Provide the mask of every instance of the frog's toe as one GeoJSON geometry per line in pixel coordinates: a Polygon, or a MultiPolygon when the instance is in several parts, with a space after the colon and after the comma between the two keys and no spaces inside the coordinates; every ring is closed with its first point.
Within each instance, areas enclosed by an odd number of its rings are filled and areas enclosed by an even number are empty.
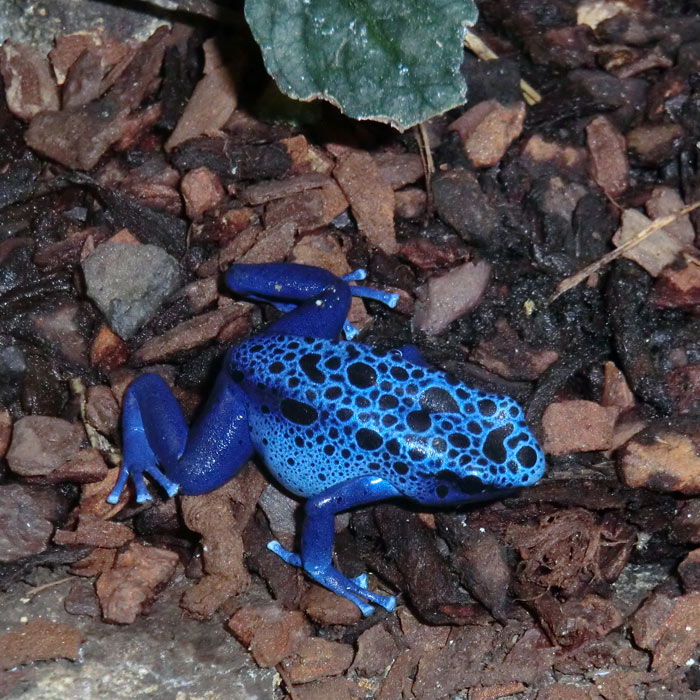
{"type": "Polygon", "coordinates": [[[276,540],[271,540],[267,545],[268,549],[276,554],[287,563],[293,566],[300,567],[302,566],[301,558],[298,554],[291,552],[286,549],[276,540]]]}
{"type": "Polygon", "coordinates": [[[356,585],[363,589],[368,589],[368,578],[366,572],[357,576],[349,579],[356,585]]]}
{"type": "Polygon", "coordinates": [[[152,499],[147,487],[144,478],[144,474],[147,474],[166,491],[169,497],[175,496],[179,489],[179,485],[171,480],[159,469],[155,466],[143,467],[124,465],[121,469],[117,482],[107,498],[108,503],[116,504],[130,477],[135,490],[137,503],[142,503],[152,499]]]}

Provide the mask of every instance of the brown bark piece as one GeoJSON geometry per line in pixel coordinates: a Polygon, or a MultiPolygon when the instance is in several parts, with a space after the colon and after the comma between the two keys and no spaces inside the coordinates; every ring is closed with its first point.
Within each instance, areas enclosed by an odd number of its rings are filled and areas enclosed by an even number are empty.
{"type": "Polygon", "coordinates": [[[129,352],[128,347],[124,341],[111,330],[108,326],[103,324],[100,328],[93,342],[90,353],[90,360],[92,365],[104,371],[110,371],[124,364],[128,358],[129,352]]]}
{"type": "Polygon", "coordinates": [[[4,81],[7,103],[11,112],[27,122],[42,111],[59,109],[59,100],[58,89],[47,58],[30,45],[7,39],[0,48],[0,73],[4,81]]]}
{"type": "Polygon", "coordinates": [[[358,650],[351,668],[361,676],[368,677],[383,675],[386,670],[394,661],[398,655],[399,650],[393,636],[380,624],[376,624],[363,632],[357,639],[358,650]]]}
{"type": "Polygon", "coordinates": [[[246,203],[254,206],[264,204],[274,200],[280,199],[312,189],[317,189],[327,186],[331,181],[329,176],[316,173],[309,173],[288,178],[283,180],[262,182],[250,186],[243,191],[242,196],[246,203]]]}
{"type": "Polygon", "coordinates": [[[610,449],[612,442],[615,423],[620,409],[615,406],[602,406],[594,402],[582,400],[570,400],[551,404],[545,410],[542,421],[544,436],[543,448],[547,454],[561,455],[573,452],[583,452],[610,449]]]}
{"type": "Polygon", "coordinates": [[[367,689],[343,677],[337,677],[324,680],[318,681],[294,688],[294,700],[367,700],[369,696],[367,689]]]}
{"type": "Polygon", "coordinates": [[[666,267],[659,275],[650,297],[653,304],[660,308],[672,308],[685,309],[696,312],[700,309],[700,265],[696,262],[690,262],[680,267],[674,266],[666,267]]]}
{"type": "MultiPolygon", "coordinates": [[[[685,206],[685,203],[676,190],[666,186],[657,186],[653,190],[645,205],[648,216],[654,219],[661,218],[672,214],[685,206]]],[[[695,233],[689,214],[686,214],[667,226],[664,230],[678,240],[690,246],[694,245],[695,233]]]]}
{"type": "Polygon", "coordinates": [[[117,522],[107,521],[90,514],[80,514],[78,526],[75,531],[59,530],[54,534],[54,540],[56,544],[67,546],[72,545],[90,545],[102,548],[119,548],[134,539],[135,535],[132,529],[125,525],[117,522]]]}
{"type": "Polygon", "coordinates": [[[70,569],[70,573],[77,576],[90,577],[97,576],[113,568],[117,555],[116,549],[109,549],[95,548],[88,555],[74,563],[70,569]]]}
{"type": "Polygon", "coordinates": [[[79,630],[64,624],[54,622],[41,618],[34,618],[21,627],[15,629],[0,635],[0,647],[3,651],[0,655],[0,670],[7,670],[16,666],[36,661],[64,658],[74,661],[78,660],[80,645],[83,640],[83,635],[79,630]]]}
{"type": "Polygon", "coordinates": [[[678,567],[678,572],[686,592],[700,592],[700,549],[695,549],[688,554],[678,567]]]}
{"type": "Polygon", "coordinates": [[[43,552],[47,547],[54,528],[50,511],[55,506],[42,490],[23,484],[10,483],[0,485],[0,562],[9,562],[43,552]]]}
{"type": "Polygon", "coordinates": [[[339,596],[328,590],[316,584],[311,584],[300,600],[300,606],[312,620],[327,625],[349,625],[358,622],[362,617],[359,608],[353,603],[347,599],[339,596]]]}
{"type": "Polygon", "coordinates": [[[220,309],[202,314],[181,323],[170,330],[145,342],[133,355],[133,360],[139,363],[150,364],[156,362],[161,362],[177,354],[203,345],[215,338],[224,326],[233,320],[247,315],[252,308],[251,304],[243,302],[235,302],[220,309]]]}
{"type": "Polygon", "coordinates": [[[423,164],[420,155],[412,153],[401,153],[384,152],[371,155],[379,169],[381,175],[385,182],[390,185],[393,190],[399,190],[407,185],[415,182],[424,176],[423,164]]]}
{"type": "Polygon", "coordinates": [[[111,436],[115,435],[118,428],[120,412],[119,406],[110,388],[105,385],[96,385],[88,388],[85,409],[86,421],[97,430],[106,435],[111,436]]]}
{"type": "Polygon", "coordinates": [[[635,642],[643,648],[651,651],[653,656],[651,670],[663,677],[669,674],[677,667],[683,667],[691,659],[700,641],[700,592],[694,592],[675,598],[670,598],[658,591],[648,598],[633,617],[631,628],[635,642]]]}
{"type": "Polygon", "coordinates": [[[293,246],[298,226],[292,222],[284,222],[277,225],[266,227],[258,236],[254,244],[240,257],[240,262],[248,264],[283,261],[290,252],[293,246]]]}
{"type": "Polygon", "coordinates": [[[108,467],[99,450],[92,448],[82,449],[75,457],[68,460],[60,467],[47,476],[47,480],[51,483],[59,483],[65,481],[71,481],[82,484],[87,483],[99,482],[107,476],[108,472],[108,467]]]}
{"type": "Polygon", "coordinates": [[[629,164],[627,159],[625,139],[609,119],[604,116],[597,116],[586,127],[587,142],[590,155],[591,174],[594,180],[607,195],[614,198],[624,193],[629,185],[629,164]]]}
{"type": "Polygon", "coordinates": [[[158,591],[174,574],[179,558],[175,552],[154,547],[148,547],[132,541],[127,550],[119,554],[114,567],[101,575],[97,581],[96,588],[105,621],[126,624],[133,623],[139,614],[144,614],[158,591]]]}
{"type": "Polygon", "coordinates": [[[570,146],[566,146],[553,142],[545,141],[541,136],[536,134],[528,140],[523,150],[523,161],[532,176],[536,177],[543,172],[553,169],[562,175],[568,172],[572,175],[582,174],[588,161],[586,149],[570,146]]]}
{"type": "Polygon", "coordinates": [[[165,145],[165,150],[170,151],[186,141],[193,138],[204,135],[215,135],[225,124],[237,106],[237,92],[231,69],[224,64],[212,70],[199,81],[182,114],[175,128],[165,145]]]}
{"type": "Polygon", "coordinates": [[[187,216],[191,219],[198,220],[205,212],[218,206],[225,199],[225,192],[217,175],[204,166],[185,173],[182,179],[180,187],[185,204],[187,216]]]}
{"type": "Polygon", "coordinates": [[[123,61],[129,53],[129,47],[110,35],[105,33],[103,27],[66,35],[58,34],[54,41],[55,45],[48,54],[59,86],[65,81],[68,71],[80,56],[87,51],[100,57],[102,64],[106,67],[113,66],[123,61]]]}
{"type": "Polygon", "coordinates": [[[63,419],[44,416],[25,416],[15,423],[10,447],[7,453],[7,460],[11,470],[22,476],[46,476],[66,462],[78,455],[82,442],[87,438],[82,425],[70,423],[63,419]]]}
{"type": "Polygon", "coordinates": [[[352,646],[338,642],[331,641],[317,637],[310,637],[303,641],[293,653],[282,661],[281,665],[292,684],[300,684],[305,683],[329,676],[335,676],[341,674],[351,665],[354,653],[352,646]]]}
{"type": "Polygon", "coordinates": [[[479,303],[490,278],[491,266],[485,261],[468,262],[452,269],[445,274],[431,277],[424,286],[416,290],[419,299],[416,304],[413,321],[415,328],[431,335],[437,335],[444,331],[452,322],[476,307],[479,303]]]}
{"type": "Polygon", "coordinates": [[[497,700],[521,693],[526,690],[526,686],[520,682],[513,682],[507,684],[491,686],[479,688],[471,688],[468,695],[468,700],[497,700]]]}
{"type": "Polygon", "coordinates": [[[627,148],[631,151],[631,155],[646,165],[660,165],[670,160],[678,151],[682,143],[685,132],[682,126],[676,123],[654,123],[646,122],[632,129],[625,134],[627,148]]]}
{"type": "MultiPolygon", "coordinates": [[[[623,257],[632,260],[642,267],[654,277],[658,276],[664,268],[673,263],[680,253],[689,248],[689,246],[672,235],[665,229],[661,229],[639,244],[624,253],[623,257]]],[[[627,209],[623,211],[621,226],[613,237],[612,242],[618,247],[636,235],[651,224],[651,220],[635,209],[627,209]]]]}
{"type": "Polygon", "coordinates": [[[633,488],[649,488],[654,490],[676,492],[688,495],[700,495],[700,452],[696,441],[690,437],[670,429],[652,427],[634,437],[619,454],[619,463],[624,483],[633,488]]]}
{"type": "Polygon", "coordinates": [[[267,481],[251,463],[241,475],[215,491],[207,494],[181,497],[182,515],[188,528],[202,535],[203,566],[205,575],[197,584],[183,595],[181,606],[200,620],[208,618],[231,596],[244,592],[249,586],[250,576],[244,562],[244,552],[242,533],[253,514],[258,500],[267,485],[267,481]]]}
{"type": "Polygon", "coordinates": [[[635,398],[629,386],[623,373],[617,368],[613,362],[607,361],[604,368],[604,384],[600,404],[605,407],[616,406],[622,411],[635,406],[635,398]]]}
{"type": "Polygon", "coordinates": [[[285,610],[278,602],[265,605],[251,605],[241,608],[229,621],[228,625],[240,643],[248,648],[256,662],[262,667],[271,668],[298,649],[311,634],[311,627],[300,610],[285,610]]]}
{"type": "Polygon", "coordinates": [[[385,182],[378,167],[369,153],[358,151],[348,151],[339,157],[333,174],[348,200],[359,229],[371,245],[390,255],[398,251],[394,227],[394,196],[390,185],[385,182]]]}
{"type": "Polygon", "coordinates": [[[12,433],[12,420],[9,412],[0,405],[0,460],[4,458],[10,445],[12,433]]]}
{"type": "Polygon", "coordinates": [[[334,181],[320,188],[311,189],[280,199],[273,200],[266,206],[264,219],[266,226],[274,226],[289,222],[295,223],[300,231],[311,231],[327,225],[348,208],[348,201],[340,188],[334,181]]]}
{"type": "Polygon", "coordinates": [[[500,161],[511,144],[521,133],[526,113],[525,103],[520,101],[506,107],[493,99],[479,103],[471,108],[449,126],[448,130],[456,131],[461,138],[466,155],[475,167],[491,167],[500,161]]]}

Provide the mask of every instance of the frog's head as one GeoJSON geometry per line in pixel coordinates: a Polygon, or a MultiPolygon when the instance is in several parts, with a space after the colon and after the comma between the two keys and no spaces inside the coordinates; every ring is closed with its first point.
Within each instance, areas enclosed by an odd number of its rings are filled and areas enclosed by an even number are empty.
{"type": "Polygon", "coordinates": [[[517,488],[534,484],[542,477],[545,467],[544,453],[526,423],[522,409],[512,398],[499,396],[483,395],[474,404],[475,412],[456,416],[443,414],[443,420],[436,421],[437,416],[432,416],[442,435],[436,439],[446,446],[439,456],[439,465],[434,474],[437,484],[433,486],[439,502],[472,501],[496,497],[517,488]]]}

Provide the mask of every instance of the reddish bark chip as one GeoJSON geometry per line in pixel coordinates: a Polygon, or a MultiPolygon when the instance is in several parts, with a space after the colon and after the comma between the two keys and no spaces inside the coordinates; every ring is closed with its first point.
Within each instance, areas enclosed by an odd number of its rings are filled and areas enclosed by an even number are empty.
{"type": "Polygon", "coordinates": [[[587,141],[591,160],[591,173],[594,180],[606,194],[613,198],[623,194],[629,185],[629,164],[627,159],[625,139],[607,117],[599,116],[591,121],[586,128],[587,141]]]}
{"type": "Polygon", "coordinates": [[[214,69],[199,81],[174,130],[165,145],[166,151],[171,151],[181,144],[190,139],[204,135],[215,135],[225,124],[237,106],[237,92],[230,67],[223,65],[214,69]]]}
{"type": "Polygon", "coordinates": [[[8,411],[1,407],[0,408],[0,459],[4,459],[10,444],[12,432],[12,420],[8,411]]]}
{"type": "Polygon", "coordinates": [[[124,60],[130,51],[129,47],[110,35],[105,33],[103,28],[97,28],[92,30],[82,31],[65,35],[58,34],[54,39],[55,47],[48,53],[58,84],[63,83],[69,70],[82,54],[88,52],[99,57],[104,67],[114,66],[124,60]]]}
{"type": "Polygon", "coordinates": [[[349,151],[340,155],[333,174],[348,200],[359,229],[371,245],[390,255],[398,251],[394,227],[394,196],[392,188],[383,178],[379,169],[371,155],[360,151],[349,151]]]}
{"type": "Polygon", "coordinates": [[[609,449],[612,443],[614,427],[620,409],[615,406],[601,406],[594,402],[582,400],[571,400],[550,404],[545,411],[542,420],[544,435],[544,449],[548,454],[561,455],[573,452],[583,452],[609,449]]]}
{"type": "Polygon", "coordinates": [[[619,463],[624,483],[633,488],[647,487],[654,490],[676,492],[688,495],[700,495],[700,451],[698,447],[698,440],[665,427],[653,426],[634,437],[619,453],[619,463]]]}
{"type": "Polygon", "coordinates": [[[83,484],[88,483],[99,482],[107,476],[108,472],[108,468],[106,463],[99,450],[92,448],[82,449],[75,457],[68,460],[57,469],[52,472],[46,479],[51,483],[59,483],[65,481],[70,481],[83,484]]]}
{"type": "Polygon", "coordinates": [[[50,519],[51,504],[40,490],[24,484],[0,484],[0,562],[9,562],[43,552],[47,547],[55,526],[50,519]]]}
{"type": "Polygon", "coordinates": [[[83,635],[79,630],[64,624],[54,622],[41,618],[36,618],[31,620],[25,625],[0,635],[0,647],[3,651],[0,655],[0,669],[7,670],[16,666],[36,661],[64,658],[74,661],[78,660],[80,645],[83,640],[83,635]]]}
{"type": "Polygon", "coordinates": [[[301,607],[311,619],[322,624],[331,625],[349,625],[358,622],[361,618],[361,612],[356,605],[347,599],[339,596],[316,584],[312,584],[303,595],[300,603],[301,607]]]}
{"type": "Polygon", "coordinates": [[[92,344],[90,355],[90,360],[92,365],[104,371],[110,371],[124,364],[129,356],[128,345],[106,325],[102,325],[99,330],[92,344]]]}
{"type": "Polygon", "coordinates": [[[329,176],[316,173],[309,173],[280,180],[260,182],[245,189],[243,193],[243,198],[248,204],[253,205],[265,204],[271,201],[287,197],[307,191],[324,187],[332,182],[329,176]]]}
{"type": "Polygon", "coordinates": [[[6,98],[9,109],[16,116],[27,121],[43,110],[59,110],[59,100],[58,89],[50,68],[47,58],[36,49],[27,44],[19,43],[7,39],[0,48],[0,73],[4,81],[6,98]]]}
{"type": "Polygon", "coordinates": [[[388,183],[393,190],[399,190],[407,185],[415,182],[424,176],[423,164],[420,155],[412,153],[400,153],[384,152],[371,155],[377,165],[384,181],[388,183]]]}
{"type": "Polygon", "coordinates": [[[700,640],[700,592],[694,592],[675,598],[670,598],[662,592],[656,592],[646,600],[632,618],[631,630],[636,644],[652,652],[653,658],[651,670],[663,677],[672,672],[675,668],[685,666],[692,659],[700,640]]]}
{"type": "Polygon", "coordinates": [[[273,667],[285,658],[296,651],[310,635],[312,629],[301,611],[293,610],[285,610],[278,602],[265,605],[251,605],[241,608],[229,621],[228,625],[240,643],[247,647],[258,665],[269,668],[273,667]]]}
{"type": "Polygon", "coordinates": [[[307,684],[294,688],[294,700],[366,700],[368,697],[367,689],[343,677],[336,677],[307,684]]]}
{"type": "Polygon", "coordinates": [[[161,362],[177,354],[205,344],[217,336],[223,327],[234,319],[247,316],[251,308],[250,304],[243,302],[226,305],[220,309],[199,315],[174,327],[170,330],[145,342],[133,355],[134,360],[140,363],[149,364],[156,362],[161,362]]]}
{"type": "Polygon", "coordinates": [[[358,650],[354,660],[352,668],[361,676],[370,677],[384,674],[386,670],[398,656],[399,650],[393,636],[380,624],[376,624],[363,632],[357,639],[358,650]]]}
{"type": "Polygon", "coordinates": [[[475,167],[491,167],[500,161],[511,144],[521,133],[526,113],[525,103],[520,101],[506,107],[494,100],[489,100],[477,104],[452,123],[447,129],[458,133],[462,141],[465,152],[475,167]]]}
{"type": "Polygon", "coordinates": [[[101,575],[97,581],[96,588],[105,621],[126,624],[133,623],[138,615],[145,613],[157,592],[174,574],[179,558],[175,552],[154,547],[148,547],[132,541],[127,550],[118,555],[115,566],[101,575]]]}
{"type": "Polygon", "coordinates": [[[646,122],[626,133],[627,148],[631,151],[631,155],[646,165],[660,165],[669,161],[676,155],[682,144],[685,132],[682,126],[676,123],[652,123],[646,122]]]}
{"type": "Polygon", "coordinates": [[[88,388],[85,409],[86,421],[97,430],[106,435],[111,436],[115,435],[118,428],[120,412],[119,406],[110,388],[104,385],[96,385],[88,388]]]}
{"type": "Polygon", "coordinates": [[[264,220],[267,227],[279,225],[286,223],[294,223],[300,231],[311,231],[327,225],[348,208],[348,201],[339,186],[334,181],[322,187],[310,189],[279,199],[272,200],[265,208],[264,220]]]}
{"type": "Polygon", "coordinates": [[[566,146],[553,142],[545,141],[541,136],[536,134],[529,139],[523,150],[523,163],[534,178],[545,171],[549,173],[553,169],[561,174],[570,173],[572,176],[582,174],[588,161],[585,149],[570,146],[566,146]]]}
{"type": "Polygon", "coordinates": [[[490,279],[491,267],[485,260],[477,262],[469,262],[454,268],[445,274],[429,278],[427,284],[416,290],[419,300],[416,305],[413,323],[417,329],[432,335],[436,335],[442,332],[455,320],[474,308],[478,305],[490,279]]]}
{"type": "Polygon", "coordinates": [[[217,175],[204,166],[185,173],[181,182],[181,191],[185,204],[187,216],[194,220],[199,219],[205,212],[218,206],[225,199],[225,192],[217,175]]]}
{"type": "Polygon", "coordinates": [[[311,637],[304,640],[293,653],[283,660],[281,664],[292,684],[300,684],[343,673],[352,663],[354,653],[352,645],[331,641],[317,637],[311,637]]]}
{"type": "Polygon", "coordinates": [[[700,549],[695,549],[689,553],[683,561],[679,564],[678,569],[679,575],[683,584],[684,589],[688,592],[700,592],[700,549]]]}
{"type": "Polygon", "coordinates": [[[90,514],[80,514],[77,530],[72,531],[66,530],[58,530],[54,536],[54,543],[61,545],[90,545],[102,548],[120,548],[135,538],[133,530],[122,523],[107,521],[90,514]]]}
{"type": "Polygon", "coordinates": [[[613,362],[606,361],[604,371],[604,384],[601,399],[601,405],[606,407],[615,406],[623,411],[635,405],[635,399],[623,373],[617,368],[613,362]]]}
{"type": "Polygon", "coordinates": [[[82,442],[87,438],[81,424],[73,424],[63,419],[44,416],[25,416],[15,423],[10,447],[7,453],[7,460],[11,470],[22,476],[46,476],[66,462],[78,455],[82,442]]]}
{"type": "Polygon", "coordinates": [[[684,309],[695,312],[700,311],[700,265],[691,262],[681,266],[670,266],[663,269],[658,277],[650,298],[653,304],[660,308],[673,308],[684,309]]]}
{"type": "Polygon", "coordinates": [[[293,222],[285,222],[272,226],[267,226],[257,237],[254,243],[240,258],[240,262],[248,264],[283,261],[291,251],[297,230],[297,225],[293,222]]]}

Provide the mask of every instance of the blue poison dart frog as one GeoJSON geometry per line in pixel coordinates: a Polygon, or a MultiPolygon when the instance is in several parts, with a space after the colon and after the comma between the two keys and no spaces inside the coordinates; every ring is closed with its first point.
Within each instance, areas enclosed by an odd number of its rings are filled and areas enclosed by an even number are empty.
{"type": "Polygon", "coordinates": [[[427,506],[448,506],[491,498],[512,488],[531,485],[542,476],[545,464],[543,452],[526,424],[522,410],[512,398],[480,392],[427,365],[414,346],[388,351],[337,339],[342,331],[355,332],[346,319],[352,296],[368,297],[394,307],[396,295],[347,283],[365,278],[362,270],[340,278],[321,268],[283,264],[232,265],[225,278],[233,293],[270,304],[287,313],[261,331],[228,351],[211,396],[197,420],[189,429],[175,397],[160,376],[145,373],[130,385],[123,400],[123,464],[117,484],[107,500],[114,504],[131,477],[139,503],[150,498],[142,476],[147,473],[172,496],[177,492],[195,494],[211,491],[231,479],[254,453],[260,455],[279,484],[306,500],[300,554],[289,552],[274,540],[267,545],[286,562],[303,568],[313,580],[356,604],[365,616],[373,612],[372,602],[392,611],[396,599],[368,590],[366,574],[349,579],[332,566],[335,514],[349,508],[401,496],[427,506]]]}

